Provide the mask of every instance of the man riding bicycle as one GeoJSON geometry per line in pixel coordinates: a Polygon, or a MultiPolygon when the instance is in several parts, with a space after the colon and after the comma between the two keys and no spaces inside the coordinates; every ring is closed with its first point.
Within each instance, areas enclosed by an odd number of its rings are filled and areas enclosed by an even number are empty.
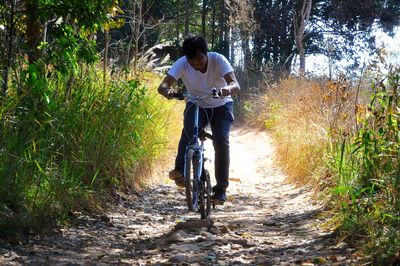
{"type": "MultiPolygon", "coordinates": [[[[174,92],[171,88],[174,83],[180,79],[182,80],[189,94],[196,96],[204,96],[210,93],[213,88],[219,90],[219,98],[209,98],[199,103],[201,110],[199,116],[199,128],[204,129],[210,122],[213,138],[213,144],[215,152],[215,168],[216,186],[213,187],[213,194],[212,199],[221,203],[226,202],[226,190],[229,184],[229,166],[230,162],[229,147],[229,135],[230,127],[234,119],[233,112],[233,102],[231,95],[240,93],[240,87],[234,74],[232,66],[224,56],[215,52],[208,52],[207,41],[202,37],[197,36],[186,39],[183,43],[183,52],[184,56],[177,60],[171,67],[166,76],[158,88],[158,92],[168,99],[171,99],[174,92]]],[[[174,170],[170,171],[169,178],[175,181],[176,185],[181,187],[185,187],[184,178],[184,164],[186,147],[189,143],[193,135],[194,103],[187,102],[184,114],[184,126],[179,144],[174,170]]]]}

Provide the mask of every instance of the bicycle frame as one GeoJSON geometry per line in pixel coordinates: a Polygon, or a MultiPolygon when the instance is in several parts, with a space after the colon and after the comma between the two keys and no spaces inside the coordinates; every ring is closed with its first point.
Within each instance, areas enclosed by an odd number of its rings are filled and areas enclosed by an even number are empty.
{"type": "MultiPolygon", "coordinates": [[[[202,175],[203,168],[204,162],[204,140],[199,141],[199,118],[200,108],[198,104],[198,99],[201,99],[198,97],[188,96],[189,99],[193,101],[195,108],[194,126],[193,124],[194,132],[194,136],[193,134],[191,144],[186,147],[185,157],[188,152],[188,150],[193,149],[194,151],[194,156],[196,156],[196,159],[198,163],[197,172],[195,176],[198,179],[194,181],[197,185],[200,184],[201,180],[200,179],[202,175]]],[[[197,210],[198,204],[198,196],[193,194],[193,208],[197,210]]],[[[185,163],[185,168],[186,168],[186,164],[185,163]]],[[[186,173],[186,169],[184,170],[186,173]]]]}
{"type": "Polygon", "coordinates": [[[187,95],[187,99],[193,103],[195,108],[194,112],[193,135],[189,145],[186,147],[184,172],[186,188],[186,198],[188,205],[190,211],[199,209],[203,219],[210,214],[206,209],[209,205],[208,203],[210,195],[210,182],[208,172],[204,168],[204,138],[199,137],[200,132],[199,121],[200,112],[199,101],[211,97],[218,97],[215,89],[211,94],[202,97],[187,95]],[[202,180],[203,175],[207,176],[206,180],[202,180]],[[192,173],[190,168],[193,168],[192,173]],[[206,198],[203,196],[207,194],[206,198]]]}
{"type": "MultiPolygon", "coordinates": [[[[200,96],[196,96],[186,95],[186,98],[194,104],[194,109],[193,136],[186,148],[185,155],[184,173],[186,192],[186,200],[190,211],[199,211],[203,220],[208,217],[210,213],[210,201],[211,185],[208,171],[204,169],[204,142],[205,138],[200,137],[199,117],[200,113],[199,101],[211,97],[219,98],[215,88],[210,94],[202,97],[200,96]]],[[[177,93],[174,97],[181,100],[184,99],[182,94],[177,93]]],[[[212,138],[212,136],[205,133],[205,137],[212,138]]]]}

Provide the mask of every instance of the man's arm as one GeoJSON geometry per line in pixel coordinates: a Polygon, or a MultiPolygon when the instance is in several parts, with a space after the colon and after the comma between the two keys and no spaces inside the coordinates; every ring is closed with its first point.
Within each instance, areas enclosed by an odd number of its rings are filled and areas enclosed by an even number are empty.
{"type": "Polygon", "coordinates": [[[176,80],[172,76],[168,75],[167,75],[161,83],[158,88],[158,92],[162,95],[168,99],[171,99],[172,97],[172,93],[174,92],[171,88],[173,84],[176,80]]]}
{"type": "Polygon", "coordinates": [[[226,74],[225,73],[224,78],[227,84],[228,85],[222,88],[221,87],[221,92],[222,96],[226,96],[239,94],[240,92],[240,87],[235,75],[234,76],[234,72],[230,72],[226,74]]]}

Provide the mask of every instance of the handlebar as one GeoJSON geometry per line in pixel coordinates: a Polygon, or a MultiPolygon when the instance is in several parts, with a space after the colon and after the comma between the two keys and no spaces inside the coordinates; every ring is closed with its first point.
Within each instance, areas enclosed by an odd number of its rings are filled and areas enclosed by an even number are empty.
{"type": "Polygon", "coordinates": [[[186,98],[194,100],[198,100],[205,99],[211,97],[215,99],[221,98],[220,97],[220,95],[217,89],[213,88],[211,91],[211,93],[205,96],[192,96],[192,95],[180,92],[174,93],[172,94],[172,98],[179,100],[183,100],[186,98]]]}

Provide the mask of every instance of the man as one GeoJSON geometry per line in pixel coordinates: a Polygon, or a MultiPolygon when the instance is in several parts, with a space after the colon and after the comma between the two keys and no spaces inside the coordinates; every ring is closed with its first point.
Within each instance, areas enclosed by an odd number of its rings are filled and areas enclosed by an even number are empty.
{"type": "MultiPolygon", "coordinates": [[[[240,87],[234,74],[232,66],[224,56],[215,52],[208,52],[207,43],[204,38],[197,36],[186,39],[183,43],[183,52],[184,56],[179,59],[173,64],[168,73],[158,88],[158,92],[170,100],[174,91],[170,88],[177,80],[181,79],[185,85],[189,94],[196,96],[204,96],[210,94],[213,88],[219,89],[220,98],[216,99],[212,97],[198,103],[201,108],[199,120],[199,126],[202,130],[210,121],[213,137],[213,144],[215,152],[215,168],[216,186],[213,187],[213,194],[212,199],[218,204],[223,204],[226,200],[226,190],[228,186],[230,157],[229,152],[229,135],[230,127],[234,119],[233,114],[233,102],[231,95],[240,93],[240,87]]],[[[174,180],[178,186],[184,187],[184,164],[186,147],[189,143],[193,135],[193,126],[194,112],[193,103],[187,102],[184,114],[184,126],[178,148],[178,151],[175,163],[175,169],[169,173],[170,179],[174,180]]]]}

